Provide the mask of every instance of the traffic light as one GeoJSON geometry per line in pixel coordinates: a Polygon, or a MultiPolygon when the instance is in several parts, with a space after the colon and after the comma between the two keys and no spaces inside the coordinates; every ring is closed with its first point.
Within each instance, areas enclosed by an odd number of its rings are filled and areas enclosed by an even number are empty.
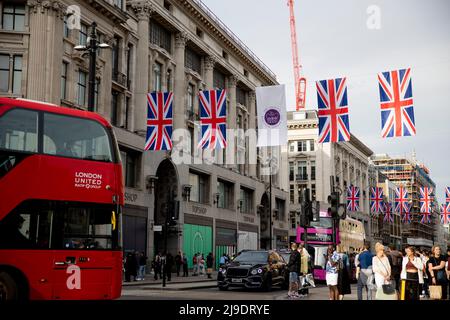
{"type": "Polygon", "coordinates": [[[316,222],[320,221],[320,202],[318,201],[315,202],[315,207],[312,208],[312,221],[316,222]]]}
{"type": "Polygon", "coordinates": [[[329,216],[330,214],[332,218],[336,218],[338,217],[339,203],[339,192],[332,192],[331,195],[328,196],[328,202],[330,205],[330,207],[328,209],[329,216]]]}

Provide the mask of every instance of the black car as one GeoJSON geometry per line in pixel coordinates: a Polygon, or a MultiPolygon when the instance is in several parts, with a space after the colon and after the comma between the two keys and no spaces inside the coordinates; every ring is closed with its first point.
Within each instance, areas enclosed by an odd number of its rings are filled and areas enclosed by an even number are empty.
{"type": "Polygon", "coordinates": [[[234,260],[219,269],[217,281],[219,290],[226,290],[231,287],[239,287],[264,289],[270,291],[273,286],[280,286],[284,288],[288,287],[289,273],[286,264],[282,257],[277,252],[270,250],[246,250],[239,253],[234,260]]]}

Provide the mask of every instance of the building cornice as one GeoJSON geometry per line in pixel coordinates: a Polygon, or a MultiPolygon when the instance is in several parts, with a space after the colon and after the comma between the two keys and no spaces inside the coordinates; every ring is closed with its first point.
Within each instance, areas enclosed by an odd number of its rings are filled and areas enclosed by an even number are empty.
{"type": "Polygon", "coordinates": [[[238,57],[243,60],[246,64],[250,66],[255,73],[267,82],[271,84],[277,84],[276,75],[260,60],[244,45],[240,44],[227,33],[227,31],[211,18],[206,11],[206,9],[201,7],[200,1],[186,0],[181,0],[176,2],[181,5],[189,14],[193,16],[195,20],[202,24],[204,28],[221,41],[238,57]]]}
{"type": "Polygon", "coordinates": [[[126,12],[115,6],[109,3],[107,2],[109,1],[83,0],[87,3],[93,8],[94,8],[97,14],[108,18],[112,21],[117,24],[126,23],[126,22],[129,17],[129,16],[126,12]]]}

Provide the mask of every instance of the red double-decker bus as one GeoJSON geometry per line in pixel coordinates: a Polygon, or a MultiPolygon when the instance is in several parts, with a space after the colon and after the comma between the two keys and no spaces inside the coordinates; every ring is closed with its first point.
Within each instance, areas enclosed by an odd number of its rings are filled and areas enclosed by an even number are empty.
{"type": "Polygon", "coordinates": [[[56,106],[29,100],[0,98],[0,300],[29,299],[112,299],[120,297],[122,278],[121,223],[121,210],[124,200],[122,169],[117,144],[110,124],[100,116],[94,113],[56,106]]]}

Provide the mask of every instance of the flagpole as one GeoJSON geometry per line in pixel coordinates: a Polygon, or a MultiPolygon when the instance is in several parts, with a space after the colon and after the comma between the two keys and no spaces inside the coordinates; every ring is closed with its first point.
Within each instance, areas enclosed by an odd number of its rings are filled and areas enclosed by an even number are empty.
{"type": "Polygon", "coordinates": [[[269,195],[270,193],[269,202],[269,218],[270,230],[269,228],[270,236],[270,245],[269,247],[271,251],[273,248],[272,229],[272,154],[269,161],[270,170],[269,185],[269,195]]]}

